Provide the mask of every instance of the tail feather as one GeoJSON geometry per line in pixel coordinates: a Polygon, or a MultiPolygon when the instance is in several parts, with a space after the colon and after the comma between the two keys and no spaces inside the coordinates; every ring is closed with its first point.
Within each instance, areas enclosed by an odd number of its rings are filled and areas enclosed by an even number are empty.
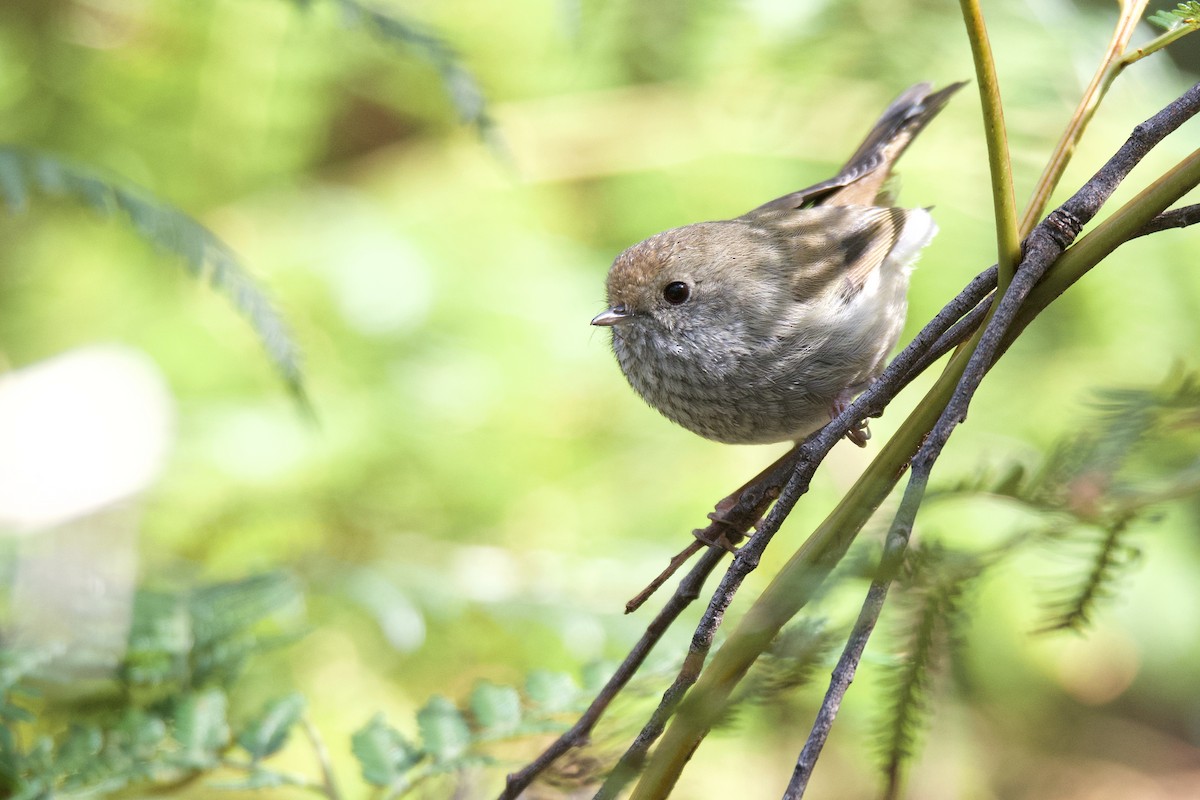
{"type": "Polygon", "coordinates": [[[816,205],[875,205],[883,192],[893,166],[915,137],[941,110],[952,95],[967,83],[957,82],[931,94],[931,84],[923,83],[912,86],[893,101],[877,121],[860,146],[836,175],[827,180],[769,202],[755,211],[808,207],[816,205]]]}

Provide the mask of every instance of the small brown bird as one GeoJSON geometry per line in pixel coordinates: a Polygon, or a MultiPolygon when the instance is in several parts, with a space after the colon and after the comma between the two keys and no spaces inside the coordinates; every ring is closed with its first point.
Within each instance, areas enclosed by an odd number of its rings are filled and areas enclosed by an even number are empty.
{"type": "MultiPolygon", "coordinates": [[[[938,230],[928,210],[895,208],[885,185],[895,161],[963,83],[956,83],[932,94],[930,84],[913,85],[888,107],[855,153],[834,178],[771,201],[735,219],[695,224],[658,233],[618,255],[607,277],[608,306],[591,324],[610,327],[616,359],[634,389],[665,416],[701,436],[728,443],[766,443],[801,439],[833,418],[880,373],[903,328],[909,276],[919,252],[938,230]]],[[[850,439],[865,445],[865,430],[851,432],[850,439]]]]}

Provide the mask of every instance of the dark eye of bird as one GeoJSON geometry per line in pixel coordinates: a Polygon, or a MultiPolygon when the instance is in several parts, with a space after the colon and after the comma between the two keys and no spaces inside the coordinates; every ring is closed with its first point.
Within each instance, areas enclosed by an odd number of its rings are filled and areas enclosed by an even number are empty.
{"type": "Polygon", "coordinates": [[[666,301],[673,305],[679,305],[687,301],[690,295],[690,287],[684,282],[676,281],[667,284],[663,289],[663,296],[666,301]]]}

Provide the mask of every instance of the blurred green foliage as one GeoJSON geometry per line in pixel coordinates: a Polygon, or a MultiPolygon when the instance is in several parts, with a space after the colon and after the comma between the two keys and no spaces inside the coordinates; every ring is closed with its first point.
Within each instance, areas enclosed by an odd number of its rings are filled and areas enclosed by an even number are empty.
{"type": "MultiPolygon", "coordinates": [[[[437,32],[462,62],[430,61],[431,50],[382,35],[347,0],[10,0],[0,5],[0,143],[56,155],[144,190],[193,216],[230,247],[268,290],[305,354],[304,374],[320,424],[303,420],[282,391],[252,332],[222,300],[161,265],[165,257],[125,228],[60,200],[0,218],[0,367],[21,368],[91,341],[119,341],[147,352],[166,375],[178,404],[177,438],[166,470],[137,502],[141,593],[127,682],[148,670],[192,681],[202,668],[141,643],[160,640],[190,589],[286,569],[303,587],[306,633],[224,675],[229,707],[197,683],[160,727],[132,710],[119,745],[59,717],[43,717],[73,744],[62,757],[129,750],[147,737],[176,749],[182,764],[238,742],[251,760],[270,756],[273,772],[318,779],[310,749],[279,738],[302,697],[348,786],[363,766],[367,782],[393,784],[425,754],[452,760],[480,732],[521,729],[529,702],[575,708],[554,688],[563,678],[534,678],[515,706],[511,691],[527,674],[579,674],[582,664],[621,657],[646,621],[620,614],[713,504],[776,455],[767,448],[729,447],[699,440],[659,419],[624,386],[605,340],[586,323],[603,306],[603,276],[614,253],[659,229],[733,214],[827,176],[893,94],[921,79],[941,84],[971,75],[955,4],[930,1],[479,0],[364,5],[412,22],[414,31],[437,32]],[[472,100],[468,70],[488,100],[465,114],[454,99],[472,100]]],[[[1195,496],[1162,508],[1161,519],[1134,531],[1142,557],[1095,613],[1087,635],[1030,636],[1046,620],[1040,589],[1065,586],[1081,563],[1034,547],[1005,560],[973,589],[967,643],[932,700],[926,747],[909,780],[911,796],[1084,797],[1095,786],[1139,786],[1139,780],[1178,796],[1196,790],[1199,634],[1195,496]]],[[[1200,345],[1200,276],[1192,231],[1168,232],[1131,243],[1078,285],[1022,337],[983,388],[935,475],[948,483],[1035,456],[1079,423],[1092,387],[1152,385],[1200,345]]],[[[992,3],[988,8],[1020,193],[1027,192],[1107,37],[1112,4],[992,3]]],[[[904,158],[901,201],[934,207],[942,233],[924,255],[911,289],[910,332],[993,258],[990,193],[975,99],[963,93],[904,158]]],[[[680,797],[776,796],[786,781],[822,687],[813,686],[739,713],[733,733],[703,747],[680,787],[680,797]]],[[[908,628],[871,648],[811,790],[814,796],[872,797],[878,782],[865,746],[878,730],[908,628]]],[[[1071,192],[1129,133],[1192,81],[1164,58],[1145,59],[1123,75],[1094,122],[1062,185],[1071,192]]],[[[931,504],[916,536],[981,551],[1028,527],[1031,512],[999,500],[973,498],[931,504]]],[[[831,505],[871,455],[842,445],[744,590],[754,592],[831,505]]],[[[1195,122],[1158,149],[1112,201],[1118,204],[1192,148],[1195,122]]],[[[538,739],[512,745],[472,785],[481,797],[537,750],[538,739]]],[[[863,583],[849,574],[817,611],[839,626],[853,617],[863,583]]],[[[650,670],[673,663],[688,645],[692,615],[659,646],[650,670]]],[[[920,395],[912,389],[872,428],[878,440],[920,395]]],[[[180,784],[179,796],[209,797],[205,782],[180,784]]],[[[1162,444],[1173,464],[1196,454],[1162,444]]],[[[446,796],[448,782],[423,784],[429,796],[446,796]]],[[[220,657],[242,658],[236,636],[220,657]]]]}

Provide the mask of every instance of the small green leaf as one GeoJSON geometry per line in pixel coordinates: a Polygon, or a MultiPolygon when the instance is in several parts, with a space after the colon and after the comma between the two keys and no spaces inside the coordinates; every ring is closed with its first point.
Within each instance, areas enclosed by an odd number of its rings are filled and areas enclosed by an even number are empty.
{"type": "Polygon", "coordinates": [[[201,693],[188,695],[178,703],[175,714],[175,738],[182,747],[177,759],[180,764],[190,768],[201,769],[213,766],[217,761],[218,753],[230,741],[230,731],[226,720],[227,699],[224,693],[216,688],[201,693]]]}
{"type": "Polygon", "coordinates": [[[579,694],[579,689],[572,676],[562,673],[540,670],[529,673],[526,684],[526,690],[529,697],[544,710],[551,713],[569,710],[573,705],[579,694]]]}
{"type": "Polygon", "coordinates": [[[100,729],[94,726],[72,725],[65,739],[61,742],[55,755],[55,772],[65,777],[65,788],[86,786],[88,782],[96,777],[102,768],[98,762],[104,743],[104,736],[100,729]]]}
{"type": "Polygon", "coordinates": [[[516,729],[521,720],[521,704],[519,694],[515,688],[480,682],[475,686],[470,699],[470,709],[482,729],[489,734],[501,734],[510,733],[516,729]]]}
{"type": "Polygon", "coordinates": [[[445,762],[461,756],[467,749],[470,743],[471,735],[466,721],[451,701],[441,696],[435,696],[416,714],[423,748],[437,762],[445,762]]]}
{"type": "Polygon", "coordinates": [[[133,616],[125,658],[121,666],[121,677],[128,686],[143,688],[182,684],[187,680],[188,666],[187,659],[193,640],[191,623],[183,604],[178,596],[152,591],[141,591],[134,597],[133,616]]]}
{"type": "Polygon", "coordinates": [[[256,761],[270,756],[279,751],[285,745],[291,729],[300,719],[304,712],[306,703],[304,697],[297,693],[292,693],[269,703],[258,718],[250,722],[236,740],[256,761]]]}
{"type": "Polygon", "coordinates": [[[117,745],[120,750],[134,760],[144,762],[152,760],[158,748],[166,737],[166,724],[161,718],[136,708],[129,708],[111,733],[111,741],[117,745]]]}
{"type": "Polygon", "coordinates": [[[360,764],[364,780],[373,785],[382,787],[394,785],[403,778],[406,772],[418,763],[422,756],[421,752],[386,722],[382,714],[377,714],[367,725],[353,734],[351,742],[353,752],[360,764]]]}
{"type": "Polygon", "coordinates": [[[1148,21],[1169,31],[1185,26],[1194,27],[1200,27],[1200,2],[1193,2],[1178,3],[1175,10],[1160,10],[1148,17],[1148,21]]]}

